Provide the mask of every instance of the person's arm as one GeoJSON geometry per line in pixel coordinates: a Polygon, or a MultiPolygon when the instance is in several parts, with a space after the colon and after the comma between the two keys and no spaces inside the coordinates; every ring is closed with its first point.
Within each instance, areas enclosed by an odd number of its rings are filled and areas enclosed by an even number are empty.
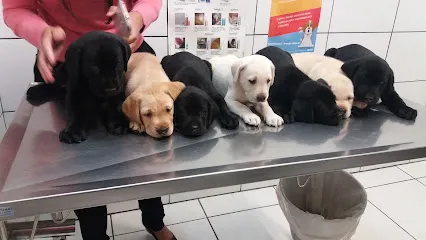
{"type": "Polygon", "coordinates": [[[133,8],[132,8],[131,12],[134,11],[140,13],[142,17],[143,21],[143,26],[141,30],[141,32],[144,30],[152,23],[158,18],[162,5],[162,0],[137,0],[134,4],[133,8]]]}
{"type": "Polygon", "coordinates": [[[42,18],[38,16],[37,11],[38,5],[37,0],[2,0],[3,10],[3,15],[5,24],[18,36],[26,40],[37,48],[41,47],[40,46],[40,41],[42,33],[45,28],[49,26],[42,18]]]}

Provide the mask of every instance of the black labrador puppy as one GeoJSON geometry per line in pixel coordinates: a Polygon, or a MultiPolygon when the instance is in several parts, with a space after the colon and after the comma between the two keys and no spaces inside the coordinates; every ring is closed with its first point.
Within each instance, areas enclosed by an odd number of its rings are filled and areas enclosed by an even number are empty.
{"type": "Polygon", "coordinates": [[[173,81],[179,81],[185,84],[186,88],[182,92],[175,101],[174,123],[177,130],[186,136],[201,136],[207,131],[215,119],[217,118],[223,128],[230,129],[234,129],[238,127],[239,123],[238,119],[229,109],[223,98],[213,85],[212,80],[212,68],[210,63],[188,52],[180,52],[173,55],[164,57],[161,62],[164,69],[169,78],[173,81]]]}
{"type": "Polygon", "coordinates": [[[370,50],[358,44],[351,44],[340,48],[332,48],[327,50],[325,55],[343,61],[344,63],[341,69],[352,81],[354,85],[354,89],[355,101],[360,103],[362,109],[355,109],[354,113],[359,115],[366,112],[369,106],[376,104],[381,99],[383,103],[392,113],[401,118],[409,120],[415,120],[417,116],[417,111],[406,105],[395,90],[394,85],[394,73],[386,61],[375,54],[370,50]]]}
{"type": "Polygon", "coordinates": [[[337,106],[335,96],[326,82],[321,79],[314,81],[296,67],[291,55],[279,48],[273,46],[269,46],[255,53],[264,56],[271,60],[275,66],[275,80],[270,89],[270,94],[268,101],[274,112],[283,117],[286,123],[291,123],[295,121],[310,123],[316,123],[334,126],[338,125],[342,118],[344,112],[337,106]]]}
{"type": "Polygon", "coordinates": [[[124,72],[127,71],[127,63],[131,53],[129,45],[120,37],[100,31],[93,31],[82,36],[71,44],[66,52],[63,69],[59,69],[57,73],[67,76],[58,78],[53,85],[49,84],[44,84],[31,88],[27,92],[27,99],[45,98],[45,100],[49,100],[46,96],[52,93],[53,89],[61,86],[65,83],[65,101],[67,116],[67,126],[59,135],[60,141],[67,143],[79,143],[87,139],[89,130],[96,125],[99,120],[104,124],[108,132],[115,135],[124,134],[128,128],[128,121],[122,112],[121,107],[125,99],[124,86],[124,72]]]}

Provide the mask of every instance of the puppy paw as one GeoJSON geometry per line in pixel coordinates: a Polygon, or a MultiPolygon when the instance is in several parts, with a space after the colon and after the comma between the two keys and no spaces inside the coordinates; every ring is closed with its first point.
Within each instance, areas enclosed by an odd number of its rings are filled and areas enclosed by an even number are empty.
{"type": "Polygon", "coordinates": [[[111,121],[106,124],[106,128],[108,133],[116,136],[126,134],[128,131],[128,123],[124,121],[122,122],[115,122],[111,121]]]}
{"type": "Polygon", "coordinates": [[[66,143],[71,144],[80,143],[86,140],[87,140],[88,135],[86,131],[83,129],[72,127],[68,127],[66,128],[60,132],[59,137],[60,141],[66,143]]]}
{"type": "Polygon", "coordinates": [[[145,132],[145,130],[144,126],[138,123],[134,122],[130,122],[129,124],[129,128],[135,133],[141,133],[145,132]]]}
{"type": "Polygon", "coordinates": [[[221,126],[226,129],[231,129],[229,130],[236,129],[239,125],[239,121],[238,117],[232,114],[233,113],[228,113],[230,114],[223,115],[218,118],[218,122],[219,121],[221,126]]]}
{"type": "Polygon", "coordinates": [[[283,118],[276,114],[271,114],[270,116],[266,116],[265,119],[266,124],[269,126],[277,127],[281,126],[284,122],[283,118]]]}
{"type": "Polygon", "coordinates": [[[294,116],[291,114],[285,114],[283,115],[284,123],[287,124],[291,124],[295,122],[294,116]]]}
{"type": "Polygon", "coordinates": [[[401,118],[408,120],[415,120],[417,116],[417,110],[411,108],[411,107],[406,106],[399,108],[396,115],[401,118]]]}
{"type": "Polygon", "coordinates": [[[248,114],[244,116],[242,116],[243,119],[246,124],[253,126],[259,126],[261,122],[261,118],[255,114],[253,112],[252,114],[248,114]]]}
{"type": "Polygon", "coordinates": [[[351,116],[358,118],[362,118],[367,116],[369,111],[367,108],[361,109],[354,107],[353,107],[351,112],[351,116]]]}

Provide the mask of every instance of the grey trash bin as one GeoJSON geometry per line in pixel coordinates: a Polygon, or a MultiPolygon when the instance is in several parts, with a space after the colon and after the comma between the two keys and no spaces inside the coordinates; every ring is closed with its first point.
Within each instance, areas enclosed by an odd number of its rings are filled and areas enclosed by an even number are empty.
{"type": "Polygon", "coordinates": [[[276,190],[280,206],[290,225],[291,232],[294,240],[349,240],[354,234],[367,204],[367,195],[362,185],[352,176],[344,171],[334,171],[336,172],[322,173],[309,176],[281,179],[276,190]]]}

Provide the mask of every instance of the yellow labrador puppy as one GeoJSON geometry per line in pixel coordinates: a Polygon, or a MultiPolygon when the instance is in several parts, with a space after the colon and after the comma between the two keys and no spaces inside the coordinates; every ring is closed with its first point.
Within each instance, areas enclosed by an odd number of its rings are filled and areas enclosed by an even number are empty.
{"type": "Polygon", "coordinates": [[[126,98],[122,108],[124,113],[130,120],[129,126],[131,130],[140,133],[145,132],[149,135],[155,138],[160,138],[170,136],[173,132],[173,123],[174,101],[186,86],[180,82],[171,82],[164,71],[158,59],[153,55],[149,53],[134,53],[130,58],[128,64],[128,70],[125,76],[127,85],[126,88],[126,98]]]}
{"type": "Polygon", "coordinates": [[[348,118],[351,114],[351,109],[353,104],[354,94],[354,89],[352,81],[345,75],[341,69],[343,62],[333,58],[313,53],[296,53],[292,54],[295,64],[298,68],[312,79],[315,80],[321,79],[325,80],[330,87],[332,91],[336,97],[336,102],[339,108],[345,111],[344,118],[348,118]]]}

